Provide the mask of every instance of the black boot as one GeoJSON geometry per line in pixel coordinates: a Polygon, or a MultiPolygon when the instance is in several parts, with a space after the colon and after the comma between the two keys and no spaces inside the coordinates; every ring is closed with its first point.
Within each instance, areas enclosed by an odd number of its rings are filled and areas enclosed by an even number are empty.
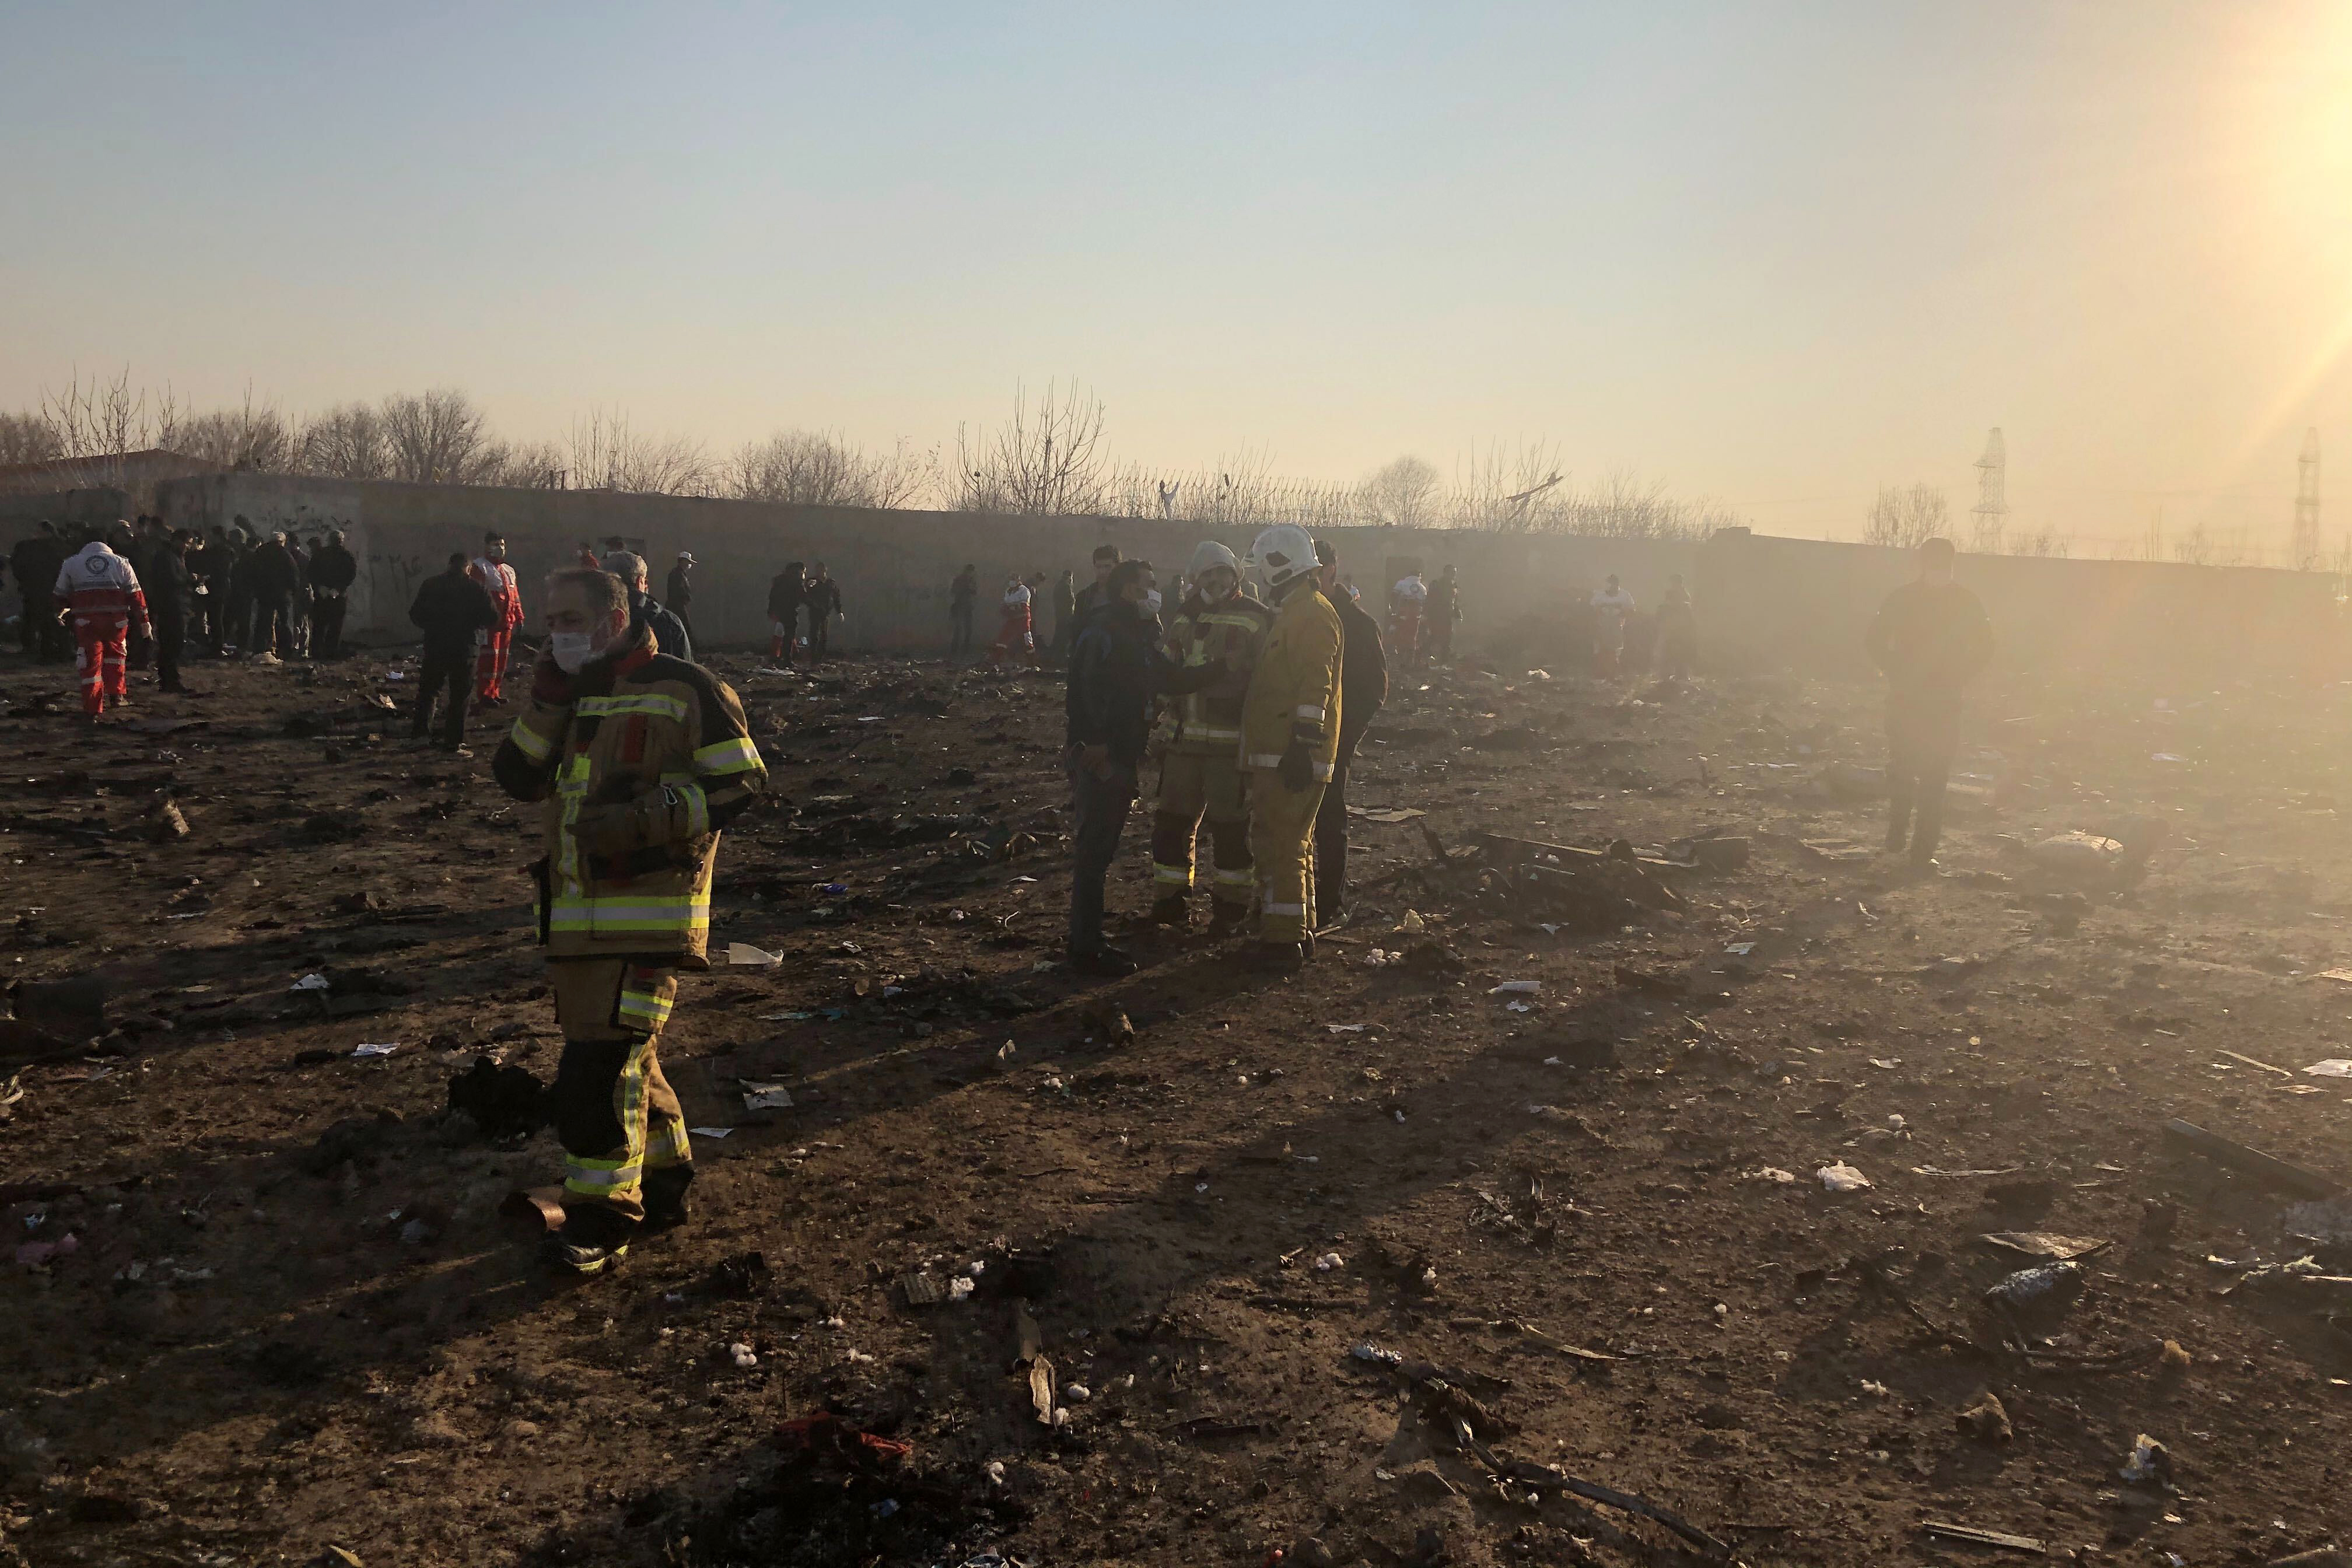
{"type": "Polygon", "coordinates": [[[1181,892],[1170,892],[1160,897],[1151,906],[1149,918],[1152,923],[1159,926],[1181,929],[1188,925],[1188,902],[1186,895],[1181,892]]]}
{"type": "Polygon", "coordinates": [[[1239,933],[1245,928],[1251,911],[1249,904],[1219,900],[1213,901],[1211,920],[1207,929],[1209,937],[1221,940],[1239,933]]]}

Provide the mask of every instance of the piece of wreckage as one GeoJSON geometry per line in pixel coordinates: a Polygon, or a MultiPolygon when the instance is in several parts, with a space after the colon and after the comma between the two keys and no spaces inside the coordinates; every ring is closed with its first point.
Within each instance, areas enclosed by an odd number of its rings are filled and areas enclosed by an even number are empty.
{"type": "Polygon", "coordinates": [[[2053,835],[2021,847],[2036,871],[2049,880],[2092,890],[2120,890],[2136,886],[2146,876],[2149,859],[2169,837],[2169,826],[2158,819],[2137,819],[2119,826],[2113,836],[2080,830],[2053,835]]]}

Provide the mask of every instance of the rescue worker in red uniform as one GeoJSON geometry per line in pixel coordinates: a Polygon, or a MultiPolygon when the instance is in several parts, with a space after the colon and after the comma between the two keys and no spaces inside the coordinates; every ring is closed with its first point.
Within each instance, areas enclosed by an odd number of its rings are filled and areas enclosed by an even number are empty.
{"type": "Polygon", "coordinates": [[[1194,876],[1195,839],[1205,814],[1213,846],[1211,936],[1231,935],[1245,922],[1255,900],[1255,876],[1249,844],[1249,802],[1240,752],[1242,710],[1250,678],[1273,621],[1273,612],[1242,587],[1240,563],[1228,546],[1206,540],[1196,548],[1188,568],[1195,588],[1179,608],[1162,647],[1174,664],[1192,670],[1222,660],[1229,672],[1224,681],[1172,700],[1163,721],[1164,741],[1152,832],[1154,900],[1150,917],[1160,925],[1183,927],[1194,876]]]}
{"type": "MultiPolygon", "coordinates": [[[[77,670],[86,718],[95,720],[110,701],[118,707],[127,702],[127,639],[133,627],[143,640],[152,635],[142,589],[129,561],[103,540],[93,539],[63,563],[54,584],[54,597],[62,605],[58,618],[70,627],[77,655],[77,670]]],[[[124,547],[130,543],[129,524],[118,524],[116,542],[124,547]]]]}
{"type": "Polygon", "coordinates": [[[502,535],[494,531],[485,534],[484,553],[473,562],[468,573],[489,595],[499,617],[497,623],[478,636],[477,699],[484,702],[502,701],[502,681],[508,665],[512,635],[524,619],[517,577],[506,560],[506,547],[502,535]]]}
{"type": "Polygon", "coordinates": [[[1342,627],[1334,607],[1316,590],[1319,564],[1309,535],[1296,524],[1282,524],[1262,531],[1252,549],[1252,561],[1277,609],[1247,692],[1243,710],[1242,759],[1248,772],[1252,820],[1249,838],[1261,896],[1257,941],[1248,957],[1260,966],[1294,971],[1312,956],[1315,917],[1310,837],[1325,788],[1334,775],[1341,719],[1342,627]]]}
{"type": "Polygon", "coordinates": [[[623,1255],[640,1225],[682,1222],[692,1170],[688,1125],[656,1061],[656,1044],[675,1002],[677,970],[706,970],[712,878],[720,832],[765,786],[766,773],[736,694],[706,668],[657,651],[649,626],[632,626],[627,590],[615,575],[571,567],[550,576],[545,598],[549,641],[533,672],[530,703],[494,757],[493,775],[512,797],[546,803],[546,858],[537,864],[539,938],[548,952],[558,1022],[565,1040],[550,1100],[565,1154],[564,1226],[549,1238],[550,1261],[574,1273],[597,1274],[623,1255]]]}

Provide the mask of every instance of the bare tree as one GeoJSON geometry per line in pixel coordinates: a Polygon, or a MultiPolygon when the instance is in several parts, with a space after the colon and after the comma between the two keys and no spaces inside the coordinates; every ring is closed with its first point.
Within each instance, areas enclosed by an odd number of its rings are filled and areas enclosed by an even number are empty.
{"type": "Polygon", "coordinates": [[[682,436],[654,437],[634,430],[625,412],[596,410],[574,421],[566,449],[569,488],[656,494],[702,494],[709,487],[716,470],[701,443],[682,436]]]}
{"type": "Polygon", "coordinates": [[[2071,554],[2071,542],[2062,538],[2053,530],[2045,528],[2031,534],[2015,534],[2007,536],[2002,546],[2003,552],[2011,555],[2042,558],[2064,558],[2071,554]]]}
{"type": "Polygon", "coordinates": [[[300,471],[320,476],[355,480],[383,479],[390,476],[393,463],[387,422],[380,406],[355,402],[328,410],[303,426],[299,437],[297,461],[300,471]]]}
{"type": "Polygon", "coordinates": [[[48,462],[63,456],[63,447],[50,424],[38,414],[30,410],[14,414],[0,414],[0,467],[48,462]]]}
{"type": "Polygon", "coordinates": [[[174,447],[184,455],[230,468],[275,473],[293,471],[299,457],[299,437],[280,412],[268,405],[257,406],[249,384],[240,407],[194,416],[180,423],[174,447]]]}
{"type": "Polygon", "coordinates": [[[158,393],[132,386],[128,366],[111,381],[94,378],[85,386],[77,369],[65,390],[41,393],[40,418],[47,426],[59,458],[71,460],[77,485],[123,487],[130,481],[125,458],[133,452],[171,447],[178,436],[183,413],[168,387],[158,393]]]}
{"type": "Polygon", "coordinates": [[[569,488],[569,453],[563,445],[551,441],[518,443],[502,448],[503,458],[496,469],[487,474],[480,483],[509,488],[541,489],[561,489],[569,488]]]}
{"type": "Polygon", "coordinates": [[[388,463],[384,478],[413,483],[476,484],[498,471],[504,460],[505,449],[490,436],[486,416],[462,390],[436,389],[419,395],[393,395],[383,401],[382,415],[388,463]]]}
{"type": "Polygon", "coordinates": [[[1393,460],[1370,475],[1360,487],[1360,505],[1367,519],[1383,527],[1422,527],[1433,521],[1433,502],[1439,482],[1439,472],[1427,461],[1407,454],[1393,460]]]}
{"type": "Polygon", "coordinates": [[[1050,382],[1034,402],[1024,388],[1017,385],[1013,413],[1004,426],[974,435],[960,425],[957,437],[958,479],[955,489],[962,510],[1027,515],[1095,514],[1103,510],[1109,495],[1107,458],[1102,447],[1105,405],[1091,392],[1074,382],[1065,393],[1050,382]]]}
{"type": "Polygon", "coordinates": [[[1918,482],[1907,488],[1882,485],[1869,512],[1862,542],[1910,550],[1930,537],[1948,536],[1948,506],[1942,489],[1918,482]]]}
{"type": "Polygon", "coordinates": [[[1517,532],[1554,530],[1560,521],[1560,505],[1570,496],[1556,442],[1522,442],[1515,450],[1506,451],[1499,443],[1491,443],[1486,452],[1465,463],[1457,462],[1455,482],[1445,508],[1454,526],[1517,532]]]}
{"type": "Polygon", "coordinates": [[[920,498],[935,480],[937,454],[912,448],[902,438],[887,454],[869,454],[832,432],[785,431],[740,448],[725,466],[724,489],[736,498],[783,503],[897,509],[920,498]]]}

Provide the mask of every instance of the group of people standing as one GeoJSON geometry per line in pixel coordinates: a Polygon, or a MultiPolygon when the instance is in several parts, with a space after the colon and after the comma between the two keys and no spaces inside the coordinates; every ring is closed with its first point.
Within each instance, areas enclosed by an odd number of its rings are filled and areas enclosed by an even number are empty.
{"type": "Polygon", "coordinates": [[[338,657],[349,594],[357,577],[357,563],[339,530],[302,540],[282,530],[262,537],[240,518],[233,528],[213,527],[207,536],[145,515],[100,527],[65,531],[47,520],[12,549],[9,561],[24,605],[19,642],[23,652],[45,662],[76,658],[86,713],[94,716],[127,699],[126,669],[153,664],[162,691],[182,691],[181,662],[192,646],[217,658],[249,653],[280,658],[338,657]]]}
{"type": "Polygon", "coordinates": [[[1153,922],[1171,929],[1188,926],[1201,824],[1209,825],[1210,936],[1250,935],[1249,961],[1263,967],[1292,971],[1314,956],[1314,931],[1339,918],[1345,900],[1346,774],[1357,743],[1387,695],[1387,670],[1379,626],[1338,583],[1336,552],[1292,524],[1261,533],[1246,563],[1265,597],[1244,582],[1244,563],[1222,542],[1202,541],[1189,562],[1189,584],[1162,624],[1156,568],[1105,544],[1095,552],[1096,581],[1072,597],[1074,626],[1066,699],[1066,764],[1075,794],[1074,875],[1067,938],[1068,961],[1083,973],[1130,973],[1136,960],[1107,942],[1103,930],[1105,882],[1148,764],[1158,763],[1152,838],[1153,922]]]}
{"type": "Polygon", "coordinates": [[[796,651],[804,650],[811,661],[827,658],[833,623],[845,618],[845,604],[839,584],[831,578],[822,560],[809,563],[789,562],[771,582],[767,608],[771,627],[770,657],[786,668],[793,666],[796,651]]]}

